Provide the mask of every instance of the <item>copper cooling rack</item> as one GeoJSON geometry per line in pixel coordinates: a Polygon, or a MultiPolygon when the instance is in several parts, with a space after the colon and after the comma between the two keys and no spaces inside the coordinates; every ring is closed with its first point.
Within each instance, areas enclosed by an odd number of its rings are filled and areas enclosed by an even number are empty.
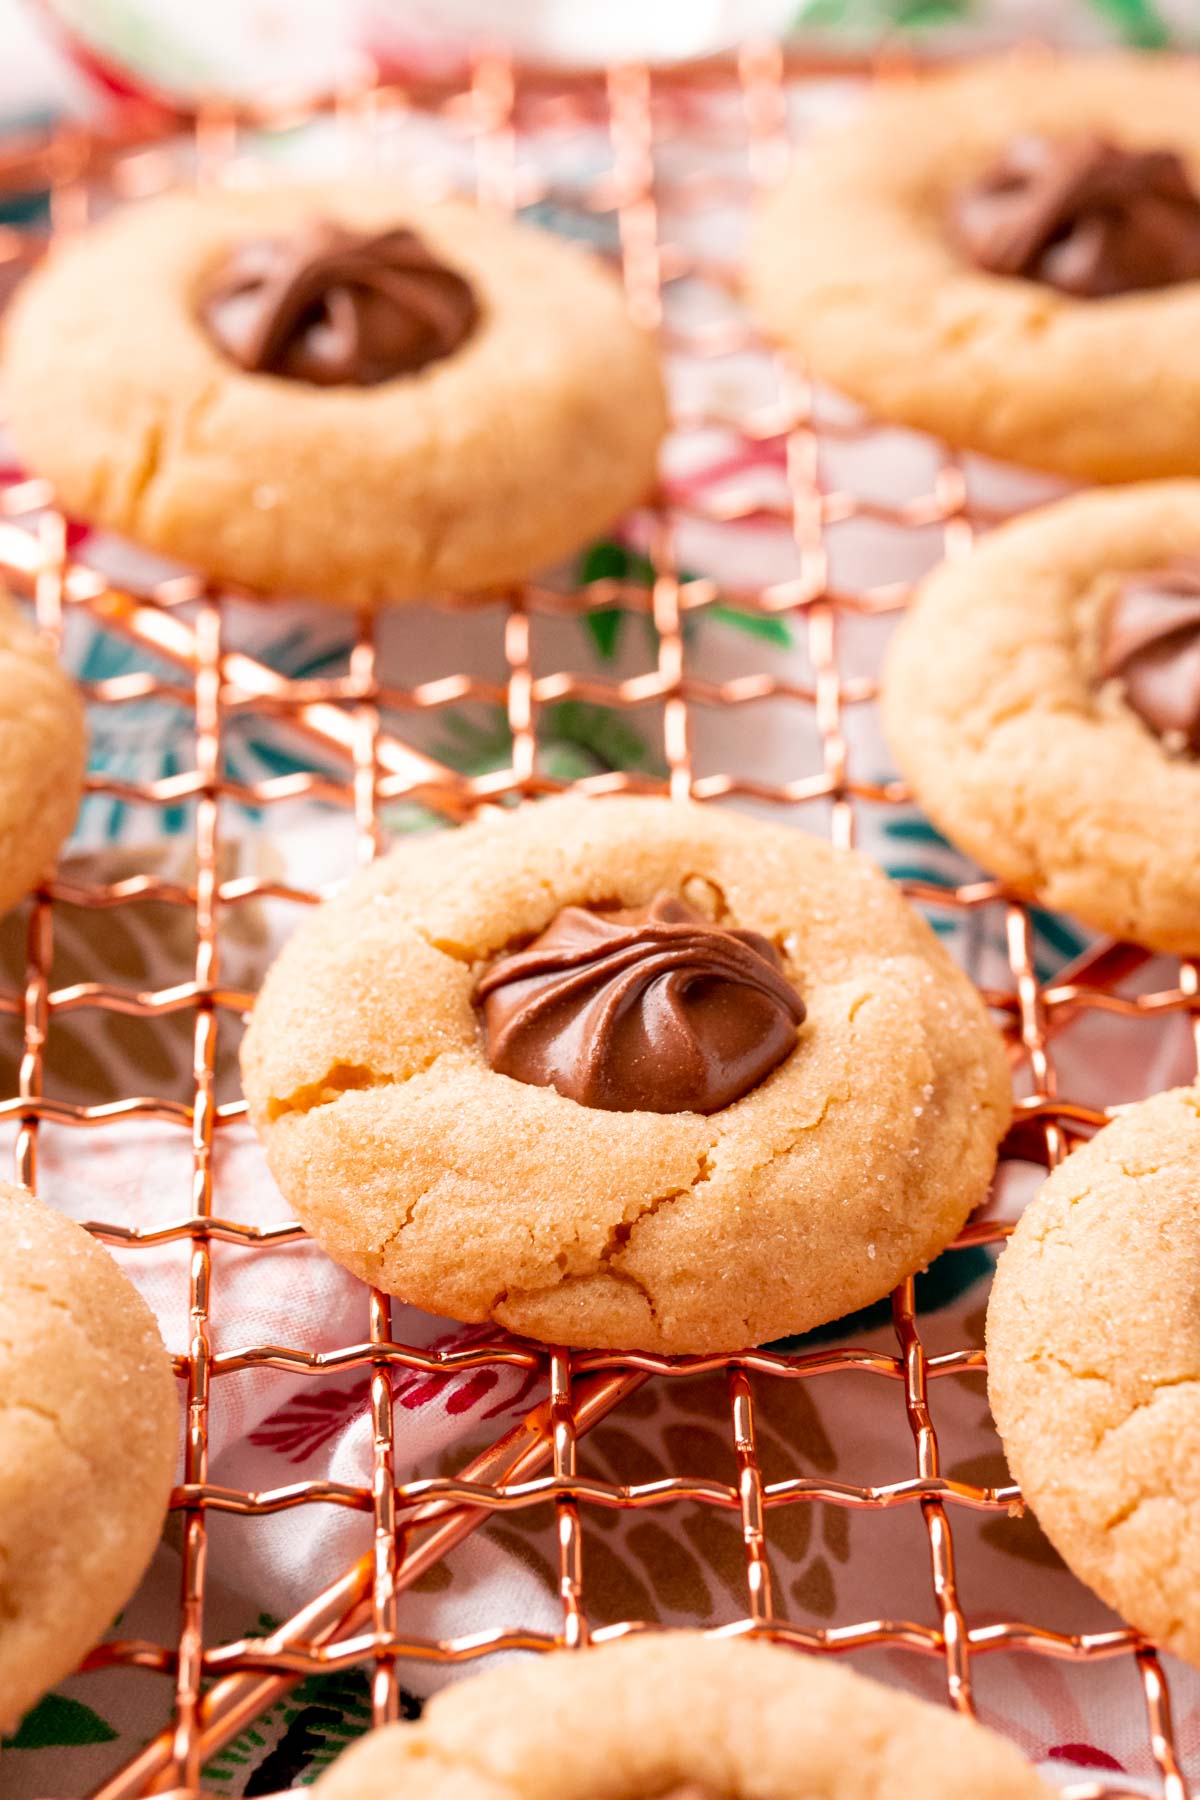
{"type": "MultiPolygon", "coordinates": [[[[989,523],[956,459],[943,453],[926,492],[900,505],[883,504],[826,478],[830,447],[871,439],[871,424],[821,413],[801,371],[780,367],[776,400],[748,415],[702,412],[679,422],[727,432],[745,450],[787,443],[787,504],[734,488],[715,501],[659,494],[646,511],[650,578],[594,581],[572,593],[532,584],[504,595],[506,681],[492,685],[451,669],[415,688],[388,682],[365,616],[344,677],[293,681],[223,641],[224,597],[187,578],[135,594],[76,557],[44,483],[12,477],[0,489],[0,572],[55,643],[74,608],[178,671],[119,676],[88,688],[92,704],[115,709],[157,694],[195,709],[195,768],[145,784],[92,776],[92,790],[157,809],[193,803],[195,879],[50,880],[29,903],[25,985],[0,997],[25,1032],[18,1093],[0,1102],[0,1118],[17,1122],[16,1178],[35,1187],[42,1122],[72,1127],[82,1176],[92,1136],[130,1117],[166,1121],[191,1140],[192,1190],[171,1227],[140,1235],[116,1219],[93,1224],[99,1239],[132,1248],[184,1241],[189,1247],[189,1351],[176,1365],[188,1397],[183,1482],[172,1501],[181,1521],[182,1589],[176,1642],[107,1641],[87,1662],[170,1684],[160,1734],[94,1793],[98,1800],[198,1789],[202,1763],[303,1675],[357,1665],[368,1668],[376,1723],[399,1714],[398,1658],[462,1664],[501,1647],[542,1650],[589,1641],[588,1511],[689,1500],[738,1518],[745,1551],[745,1616],[721,1630],[760,1634],[824,1653],[882,1646],[940,1661],[950,1704],[970,1713],[975,1660],[1008,1652],[1068,1660],[1135,1659],[1151,1751],[1167,1800],[1184,1800],[1166,1676],[1155,1650],[1129,1629],[1070,1636],[1020,1618],[975,1625],[956,1582],[953,1520],[962,1507],[1003,1514],[1020,1501],[1016,1490],[945,1479],[927,1396],[931,1380],[982,1369],[978,1348],[926,1352],[908,1281],[893,1296],[895,1348],[679,1359],[543,1350],[499,1338],[441,1354],[393,1341],[388,1297],[369,1294],[367,1336],[330,1354],[255,1342],[215,1352],[211,1246],[218,1240],[249,1254],[303,1241],[298,1227],[257,1228],[238,1221],[236,1193],[213,1193],[213,1139],[244,1107],[216,1102],[216,1042],[251,998],[222,984],[222,930],[240,905],[262,898],[308,904],[316,897],[252,875],[223,879],[218,861],[224,802],[271,806],[311,794],[349,809],[364,862],[381,848],[380,806],[404,797],[459,819],[481,805],[556,789],[539,756],[542,709],[563,698],[661,710],[665,779],[611,772],[578,784],[594,792],[633,789],[814,811],[838,844],[852,844],[862,810],[903,801],[900,785],[868,781],[852,764],[843,727],[848,710],[874,704],[875,681],[845,675],[840,643],[848,624],[903,607],[904,586],[861,590],[831,580],[827,532],[849,520],[872,520],[903,536],[936,529],[952,555],[989,523]],[[313,1481],[267,1492],[230,1491],[209,1481],[208,1424],[212,1384],[239,1370],[264,1366],[298,1373],[369,1370],[374,1469],[369,1487],[313,1481]],[[813,1630],[792,1624],[768,1563],[774,1509],[816,1502],[855,1509],[918,1508],[925,1527],[936,1624],[873,1617],[813,1630]],[[206,1637],[208,1517],[333,1504],[358,1508],[373,1520],[372,1550],[270,1635],[212,1646],[206,1637]],[[556,1507],[561,1625],[553,1635],[508,1626],[445,1642],[407,1635],[403,1599],[414,1580],[491,1516],[549,1500],[556,1507]],[[912,1434],[912,1461],[883,1486],[763,1477],[756,1448],[755,1393],[766,1382],[806,1380],[836,1370],[893,1383],[912,1434]],[[577,1440],[640,1385],[701,1370],[725,1372],[737,1482],[682,1477],[621,1486],[577,1474],[577,1440]],[[392,1380],[399,1372],[468,1370],[502,1362],[547,1375],[550,1398],[452,1478],[396,1479],[392,1380]],[[43,1096],[43,1057],[58,1014],[85,1006],[156,1022],[183,1011],[194,1019],[191,1103],[132,1095],[88,1107],[43,1096]],[[100,982],[51,985],[57,904],[96,909],[168,904],[194,916],[195,964],[188,982],[138,993],[100,982]],[[766,700],[784,701],[815,722],[818,755],[783,785],[692,767],[695,713],[766,700]],[[806,644],[813,679],[801,684],[765,672],[707,681],[690,669],[686,617],[731,596],[742,607],[790,617],[806,644]],[[536,670],[531,639],[543,618],[615,607],[650,616],[658,636],[652,668],[630,679],[536,670]],[[715,530],[754,519],[791,527],[799,553],[797,578],[735,595],[676,569],[676,530],[699,517],[715,530]],[[501,703],[513,735],[510,765],[480,778],[460,775],[382,724],[381,717],[420,718],[463,699],[501,703]],[[235,715],[254,712],[282,722],[314,751],[311,772],[239,784],[224,777],[222,735],[235,715]]],[[[460,86],[414,91],[363,79],[319,107],[368,158],[397,119],[432,114],[469,155],[482,199],[509,209],[562,198],[539,153],[547,133],[602,132],[609,154],[567,198],[574,209],[613,226],[632,309],[673,350],[708,363],[761,347],[740,311],[696,327],[663,324],[663,291],[691,275],[734,297],[736,269],[680,248],[668,223],[718,206],[744,210],[752,184],[772,181],[788,158],[792,104],[818,72],[767,47],[687,70],[610,69],[605,75],[561,77],[483,59],[460,86]],[[680,147],[719,152],[717,160],[680,157],[680,147]]],[[[908,883],[913,898],[1003,915],[1010,977],[990,994],[1026,1086],[1004,1155],[1053,1165],[1106,1114],[1057,1091],[1054,1037],[1083,1011],[1107,1013],[1113,1026],[1198,1010],[1198,967],[1182,964],[1176,986],[1132,997],[1117,990],[1143,958],[1131,946],[1099,945],[1044,985],[1035,972],[1031,918],[990,881],[949,890],[908,883]]],[[[150,111],[105,134],[72,130],[9,144],[0,157],[0,190],[9,199],[49,189],[53,230],[85,220],[96,196],[143,193],[186,177],[212,181],[252,150],[257,128],[285,128],[312,110],[289,100],[248,116],[209,106],[190,119],[150,111]]],[[[30,234],[0,232],[0,273],[37,249],[30,234]]],[[[974,1223],[962,1242],[994,1242],[1004,1227],[974,1223]]],[[[631,1619],[594,1633],[609,1639],[640,1624],[631,1619]]]]}

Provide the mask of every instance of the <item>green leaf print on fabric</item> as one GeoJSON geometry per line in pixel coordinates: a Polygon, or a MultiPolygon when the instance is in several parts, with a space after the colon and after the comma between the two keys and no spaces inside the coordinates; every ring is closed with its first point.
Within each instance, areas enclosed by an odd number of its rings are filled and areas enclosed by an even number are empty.
{"type": "Polygon", "coordinates": [[[1145,49],[1159,49],[1169,47],[1173,37],[1154,0],[1091,0],[1092,9],[1112,24],[1125,42],[1133,47],[1145,49]]]}
{"type": "Polygon", "coordinates": [[[543,734],[547,767],[557,751],[576,750],[602,769],[660,773],[666,767],[641,735],[622,714],[612,709],[579,701],[564,701],[548,710],[543,734]]]}
{"type": "Polygon", "coordinates": [[[585,627],[601,660],[611,661],[616,657],[624,616],[619,608],[604,608],[588,614],[585,619],[585,627]]]}
{"type": "MultiPolygon", "coordinates": [[[[972,870],[934,826],[921,815],[913,813],[892,813],[884,817],[881,828],[886,842],[879,853],[882,865],[891,879],[902,882],[917,882],[949,891],[972,877],[972,870]],[[894,858],[890,850],[894,843],[899,853],[894,858]]],[[[953,937],[963,922],[963,917],[934,903],[918,903],[918,908],[936,933],[943,937],[953,937]]]]}
{"type": "MultiPolygon", "coordinates": [[[[903,882],[917,882],[948,889],[983,878],[983,871],[961,856],[928,819],[917,813],[905,812],[886,817],[881,827],[887,843],[880,858],[890,878],[903,882]],[[895,859],[889,851],[894,843],[900,852],[895,859]]],[[[1034,966],[1039,982],[1051,981],[1062,966],[1082,954],[1088,940],[1083,932],[1062,916],[1034,906],[1029,912],[1034,934],[1034,966]]],[[[954,931],[954,918],[934,907],[921,907],[936,931],[945,936],[954,931]]],[[[994,907],[987,910],[989,941],[1001,928],[993,917],[994,907]]],[[[1004,950],[997,934],[997,948],[1004,950]]]]}
{"type": "Polygon", "coordinates": [[[51,1694],[46,1696],[27,1713],[13,1737],[3,1739],[3,1748],[15,1750],[43,1750],[48,1748],[77,1747],[114,1741],[119,1734],[93,1709],[69,1696],[51,1694]]]}
{"type": "Polygon", "coordinates": [[[968,20],[976,9],[972,0],[803,0],[793,19],[793,30],[818,28],[858,33],[905,29],[916,30],[968,20]]]}
{"type": "Polygon", "coordinates": [[[790,647],[793,641],[791,630],[785,620],[777,615],[755,613],[717,603],[705,609],[702,618],[719,622],[784,648],[790,647]]]}
{"type": "Polygon", "coordinates": [[[654,580],[654,568],[648,558],[614,539],[602,539],[593,543],[582,554],[578,570],[578,580],[582,586],[601,580],[635,581],[649,586],[654,580]]]}
{"type": "MultiPolygon", "coordinates": [[[[297,1687],[218,1752],[203,1769],[204,1788],[220,1794],[250,1797],[275,1793],[310,1784],[350,1743],[370,1729],[371,1711],[367,1678],[363,1670],[348,1670],[304,1678],[297,1687]]],[[[404,1718],[419,1716],[420,1702],[401,1691],[401,1711],[404,1718]]]]}
{"type": "MultiPolygon", "coordinates": [[[[649,561],[615,540],[604,539],[592,544],[581,556],[577,571],[578,583],[584,586],[603,580],[620,581],[635,581],[648,586],[654,581],[654,571],[649,561]]],[[[588,612],[584,620],[585,629],[601,661],[615,660],[623,632],[626,616],[622,608],[613,606],[588,612]]]]}
{"type": "MultiPolygon", "coordinates": [[[[662,778],[666,774],[665,761],[618,710],[579,701],[565,701],[545,709],[536,720],[540,769],[558,781],[571,782],[614,771],[638,772],[662,778]]],[[[459,774],[474,777],[510,767],[512,756],[512,735],[503,709],[479,708],[474,714],[449,712],[441,717],[441,738],[430,747],[430,754],[459,774]]],[[[445,828],[447,821],[426,807],[408,801],[387,808],[384,820],[390,832],[405,833],[445,828]]]]}
{"type": "MultiPolygon", "coordinates": [[[[919,32],[943,26],[981,22],[994,10],[981,0],[801,0],[792,20],[793,31],[818,30],[837,32],[860,38],[899,30],[919,32]]],[[[1096,15],[1126,44],[1143,49],[1166,49],[1175,38],[1157,0],[1081,0],[1078,10],[1096,15]]]]}
{"type": "MultiPolygon", "coordinates": [[[[621,770],[660,775],[666,766],[640,733],[615,709],[578,701],[564,701],[547,708],[538,721],[539,752],[544,769],[558,779],[577,779],[586,775],[621,770]]],[[[478,717],[450,713],[443,718],[443,737],[433,748],[432,755],[460,773],[471,776],[482,775],[504,767],[511,761],[512,739],[507,719],[501,708],[493,708],[478,717]]]]}
{"type": "MultiPolygon", "coordinates": [[[[312,771],[327,774],[336,781],[344,776],[344,767],[335,756],[312,744],[299,754],[286,740],[280,741],[275,724],[267,717],[249,710],[232,714],[225,727],[223,747],[227,774],[247,786],[260,780],[312,771]]],[[[354,641],[337,633],[314,644],[307,629],[296,628],[273,642],[262,658],[291,681],[307,681],[334,677],[348,662],[354,641]]],[[[247,804],[242,809],[248,818],[261,822],[265,809],[247,804]]]]}
{"type": "Polygon", "coordinates": [[[1062,963],[1071,961],[1083,953],[1086,943],[1083,933],[1061,916],[1041,908],[1030,908],[1030,917],[1037,939],[1056,955],[1058,961],[1052,965],[1046,957],[1039,958],[1039,979],[1049,979],[1062,963]],[[1044,964],[1047,973],[1040,973],[1044,964]]]}
{"type": "MultiPolygon", "coordinates": [[[[625,581],[651,588],[656,575],[652,564],[646,557],[614,540],[600,540],[589,547],[580,559],[577,574],[581,587],[602,580],[625,581]]],[[[689,635],[698,623],[710,619],[785,649],[791,646],[794,637],[785,618],[715,603],[685,621],[685,633],[689,635]]],[[[616,658],[628,614],[620,607],[603,607],[585,615],[584,626],[601,661],[611,662],[616,658]]],[[[681,570],[681,580],[694,580],[696,576],[681,570]]],[[[652,618],[645,620],[656,642],[652,618]]]]}
{"type": "Polygon", "coordinates": [[[888,818],[884,825],[885,832],[891,838],[921,843],[945,850],[950,848],[948,842],[926,818],[918,816],[903,815],[888,818]]]}
{"type": "Polygon", "coordinates": [[[948,892],[952,891],[957,884],[953,878],[933,865],[915,862],[894,862],[889,858],[886,864],[887,872],[892,879],[898,882],[920,882],[944,889],[948,892]]]}
{"type": "MultiPolygon", "coordinates": [[[[42,193],[34,193],[29,195],[6,196],[0,206],[0,225],[30,229],[48,224],[49,214],[48,196],[42,193]]],[[[46,121],[40,118],[35,121],[41,126],[46,121]]]]}
{"type": "MultiPolygon", "coordinates": [[[[186,756],[191,752],[194,729],[190,709],[159,696],[113,706],[89,706],[89,770],[122,781],[136,782],[181,772],[180,751],[186,756]]],[[[179,681],[178,672],[167,661],[130,644],[110,631],[94,627],[89,620],[87,642],[76,668],[80,681],[99,683],[135,674],[146,674],[168,683],[179,681]]],[[[120,839],[129,821],[130,803],[108,794],[90,793],[84,797],[75,831],[76,841],[114,843],[120,839]]],[[[153,831],[179,835],[186,823],[185,809],[174,805],[157,813],[153,831]]]]}
{"type": "MultiPolygon", "coordinates": [[[[89,768],[122,781],[146,781],[187,773],[195,766],[194,723],[189,707],[159,697],[89,708],[89,768]]],[[[223,731],[224,774],[248,787],[266,778],[315,771],[339,778],[344,769],[336,756],[311,747],[297,753],[272,719],[251,709],[238,709],[227,715],[223,731]]],[[[85,795],[76,837],[82,843],[117,843],[124,835],[180,837],[192,831],[192,803],[169,804],[157,812],[153,828],[143,820],[135,831],[127,801],[98,793],[85,795]]],[[[312,629],[299,627],[283,632],[261,655],[270,667],[296,682],[336,674],[346,664],[353,643],[340,626],[312,641],[312,629]]],[[[76,668],[81,681],[98,683],[133,674],[149,674],[175,684],[181,676],[169,663],[109,632],[91,626],[76,668]]],[[[254,822],[262,819],[263,808],[239,801],[237,810],[254,822]]]]}

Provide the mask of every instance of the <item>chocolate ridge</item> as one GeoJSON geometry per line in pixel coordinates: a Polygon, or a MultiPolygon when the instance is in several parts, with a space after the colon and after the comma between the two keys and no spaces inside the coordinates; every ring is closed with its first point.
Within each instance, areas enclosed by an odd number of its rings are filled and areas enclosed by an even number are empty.
{"type": "Polygon", "coordinates": [[[585,1105],[611,1110],[714,1112],[744,1096],[792,1051],[805,1006],[785,976],[777,949],[762,935],[712,924],[672,895],[663,893],[647,907],[605,914],[567,906],[528,948],[500,957],[475,985],[474,1001],[481,1014],[491,1067],[518,1080],[551,1087],[585,1105]]]}
{"type": "Polygon", "coordinates": [[[1160,569],[1129,574],[1122,582],[1104,620],[1097,679],[1118,682],[1128,705],[1169,749],[1200,757],[1200,555],[1180,558],[1160,569]]]}
{"type": "Polygon", "coordinates": [[[1200,278],[1200,202],[1182,158],[1170,149],[1133,149],[1092,134],[1064,140],[1031,134],[1014,138],[996,162],[956,196],[950,211],[950,230],[961,248],[978,267],[993,273],[1039,281],[1080,299],[1110,297],[1200,278]]]}
{"type": "Polygon", "coordinates": [[[268,373],[319,386],[371,386],[421,369],[454,353],[478,325],[479,309],[473,290],[461,274],[440,262],[415,233],[404,226],[366,234],[326,221],[312,221],[286,238],[252,238],[234,245],[209,280],[200,302],[200,318],[219,349],[247,372],[268,373]]]}

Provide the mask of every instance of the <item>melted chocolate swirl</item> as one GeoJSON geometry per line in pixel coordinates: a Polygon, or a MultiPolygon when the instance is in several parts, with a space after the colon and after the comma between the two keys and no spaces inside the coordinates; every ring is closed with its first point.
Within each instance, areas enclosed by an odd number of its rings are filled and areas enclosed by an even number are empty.
{"type": "Polygon", "coordinates": [[[1106,619],[1099,671],[1101,681],[1118,680],[1128,704],[1169,749],[1200,757],[1200,556],[1182,557],[1163,569],[1131,575],[1122,584],[1106,619]]]}
{"type": "Polygon", "coordinates": [[[999,161],[958,196],[951,211],[951,229],[960,246],[977,266],[994,273],[1036,280],[1078,298],[1108,297],[1200,278],[1200,203],[1181,157],[1169,150],[1133,151],[1093,135],[1065,141],[1027,135],[1013,140],[999,161]]]}
{"type": "Polygon", "coordinates": [[[647,907],[605,914],[568,906],[526,950],[501,957],[477,984],[474,999],[481,1013],[491,1067],[523,1082],[551,1087],[582,1104],[606,1110],[713,1113],[745,1095],[792,1051],[806,1007],[783,974],[780,956],[767,938],[714,925],[671,895],[661,894],[647,907]]]}
{"type": "Polygon", "coordinates": [[[355,232],[328,222],[314,222],[286,239],[250,239],[235,247],[214,275],[201,301],[201,317],[215,342],[227,356],[248,372],[268,373],[315,385],[371,386],[416,371],[454,352],[471,335],[479,316],[473,289],[463,276],[441,263],[411,229],[397,228],[376,234],[355,232]]]}

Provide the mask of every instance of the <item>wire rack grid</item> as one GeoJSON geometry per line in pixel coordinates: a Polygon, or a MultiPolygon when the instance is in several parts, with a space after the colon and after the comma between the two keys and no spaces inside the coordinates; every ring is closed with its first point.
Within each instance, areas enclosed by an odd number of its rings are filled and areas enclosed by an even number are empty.
{"type": "MultiPolygon", "coordinates": [[[[195,711],[195,768],[145,784],[92,775],[91,790],[153,808],[193,803],[195,878],[48,879],[29,902],[25,984],[0,1000],[24,1031],[17,1092],[0,1103],[0,1119],[16,1122],[16,1179],[36,1187],[41,1124],[70,1126],[81,1149],[117,1120],[165,1120],[191,1140],[191,1199],[173,1225],[145,1233],[113,1219],[91,1225],[99,1239],[135,1250],[176,1241],[189,1246],[189,1350],[176,1360],[188,1410],[182,1482],[172,1500],[181,1522],[181,1589],[176,1642],[106,1641],[85,1664],[156,1673],[172,1690],[161,1732],[94,1792],[97,1800],[199,1790],[202,1762],[306,1673],[367,1665],[376,1724],[399,1716],[398,1661],[466,1663],[499,1649],[573,1647],[590,1641],[586,1518],[590,1508],[648,1509],[686,1500],[730,1512],[740,1523],[745,1559],[745,1614],[722,1631],[761,1634],[817,1653],[885,1646],[941,1660],[949,1704],[970,1713],[974,1659],[1002,1652],[1074,1660],[1135,1659],[1152,1755],[1166,1800],[1185,1800],[1166,1675],[1153,1647],[1126,1628],[1073,1636],[1018,1618],[975,1624],[956,1580],[952,1518],[963,1507],[1003,1514],[1019,1505],[1018,1491],[943,1478],[928,1384],[983,1367],[979,1349],[925,1350],[909,1280],[893,1296],[895,1350],[819,1349],[710,1358],[574,1353],[492,1338],[444,1353],[394,1341],[388,1296],[368,1293],[363,1338],[328,1354],[262,1342],[214,1350],[213,1243],[247,1254],[303,1242],[300,1228],[239,1223],[236,1194],[214,1194],[213,1138],[244,1106],[216,1101],[216,1041],[253,999],[221,981],[222,931],[236,908],[258,898],[310,905],[317,896],[259,876],[221,876],[222,807],[234,800],[265,809],[306,794],[350,810],[360,862],[382,848],[381,806],[408,797],[456,820],[485,805],[560,788],[539,756],[539,720],[554,700],[660,707],[665,778],[611,772],[580,783],[590,791],[643,790],[790,809],[818,803],[835,843],[853,844],[862,808],[904,801],[900,784],[864,780],[852,766],[843,725],[849,709],[873,705],[876,682],[845,674],[839,647],[848,621],[896,612],[907,599],[903,583],[867,590],[832,581],[827,536],[838,523],[869,518],[904,535],[935,528],[953,556],[994,516],[975,501],[959,461],[943,450],[927,492],[897,506],[827,480],[829,446],[871,437],[871,422],[823,416],[802,371],[780,365],[777,401],[752,413],[690,412],[676,423],[730,433],[743,448],[786,445],[787,502],[733,489],[714,501],[662,492],[646,508],[649,578],[593,581],[569,593],[530,583],[504,595],[506,680],[498,685],[452,670],[407,689],[384,679],[371,617],[361,617],[345,675],[294,681],[223,640],[224,597],[189,577],[135,593],[71,553],[68,526],[43,482],[13,474],[0,488],[0,572],[56,644],[72,608],[173,666],[178,675],[126,674],[89,685],[92,704],[115,709],[155,694],[195,711]],[[213,1383],[254,1367],[310,1373],[368,1371],[373,1463],[369,1486],[314,1481],[253,1493],[210,1482],[208,1424],[213,1383]],[[770,1571],[771,1513],[816,1502],[853,1509],[918,1508],[924,1525],[937,1623],[871,1617],[814,1630],[791,1623],[770,1571]],[[298,1505],[353,1507],[371,1518],[371,1550],[270,1635],[213,1645],[206,1638],[208,1518],[218,1512],[260,1516],[298,1505]],[[505,1626],[446,1642],[405,1631],[404,1591],[484,1520],[548,1499],[556,1508],[561,1627],[553,1634],[505,1626]],[[676,531],[690,518],[716,528],[757,519],[790,526],[800,556],[798,577],[736,594],[740,605],[795,621],[808,647],[810,683],[761,672],[712,682],[691,671],[684,625],[730,593],[676,567],[676,531]],[[758,1383],[808,1381],[833,1371],[894,1383],[911,1431],[913,1462],[883,1486],[763,1476],[755,1432],[758,1383]],[[737,1480],[684,1477],[618,1485],[579,1474],[577,1441],[643,1383],[723,1371],[737,1480]],[[397,1478],[393,1380],[400,1371],[455,1372],[503,1364],[547,1375],[550,1397],[453,1477],[397,1478]],[[82,1007],[158,1021],[182,1012],[193,1019],[190,1100],[136,1095],[86,1107],[43,1093],[46,1043],[58,1017],[82,1007]],[[155,902],[186,910],[195,921],[192,979],[147,993],[96,981],[54,986],[55,907],[135,908],[155,902]],[[815,719],[818,757],[783,785],[692,766],[695,713],[767,700],[786,700],[815,719]],[[531,640],[540,619],[616,607],[649,616],[657,634],[653,668],[625,680],[536,668],[531,640]],[[513,741],[508,767],[482,776],[462,776],[384,724],[384,717],[421,718],[462,700],[502,704],[513,741]],[[235,716],[266,714],[313,747],[313,770],[245,785],[225,773],[222,737],[235,716]]],[[[719,205],[744,210],[751,185],[774,180],[790,155],[790,101],[819,71],[767,46],[691,70],[616,68],[601,76],[563,77],[481,59],[462,86],[403,90],[365,78],[329,102],[338,125],[368,155],[397,116],[428,111],[470,148],[480,199],[509,210],[555,199],[555,176],[538,167],[541,134],[587,128],[605,132],[612,155],[571,203],[614,223],[632,313],[675,350],[709,363],[761,347],[741,313],[694,328],[663,320],[663,293],[673,281],[698,277],[735,296],[737,269],[681,249],[663,222],[719,205]],[[745,166],[681,171],[672,151],[707,142],[745,166]]],[[[1197,966],[1183,963],[1174,986],[1136,995],[1117,991],[1144,958],[1130,945],[1099,944],[1045,983],[1035,970],[1030,913],[991,881],[948,889],[909,882],[912,898],[963,911],[1003,911],[1010,979],[989,994],[1027,1087],[1003,1155],[1054,1165],[1107,1111],[1057,1092],[1054,1038],[1088,1011],[1119,1022],[1191,1015],[1200,1036],[1197,966]]],[[[309,110],[289,103],[252,116],[207,106],[190,119],[138,116],[108,135],[71,131],[10,145],[0,157],[0,192],[10,198],[48,189],[52,231],[71,230],[87,218],[96,194],[135,195],[180,179],[181,154],[199,181],[224,179],[259,125],[283,126],[309,110]]],[[[0,275],[37,251],[31,233],[0,233],[0,275]]],[[[993,1243],[1006,1228],[975,1222],[960,1242],[993,1243]]],[[[633,1618],[593,1633],[609,1638],[644,1624],[633,1618]]]]}

